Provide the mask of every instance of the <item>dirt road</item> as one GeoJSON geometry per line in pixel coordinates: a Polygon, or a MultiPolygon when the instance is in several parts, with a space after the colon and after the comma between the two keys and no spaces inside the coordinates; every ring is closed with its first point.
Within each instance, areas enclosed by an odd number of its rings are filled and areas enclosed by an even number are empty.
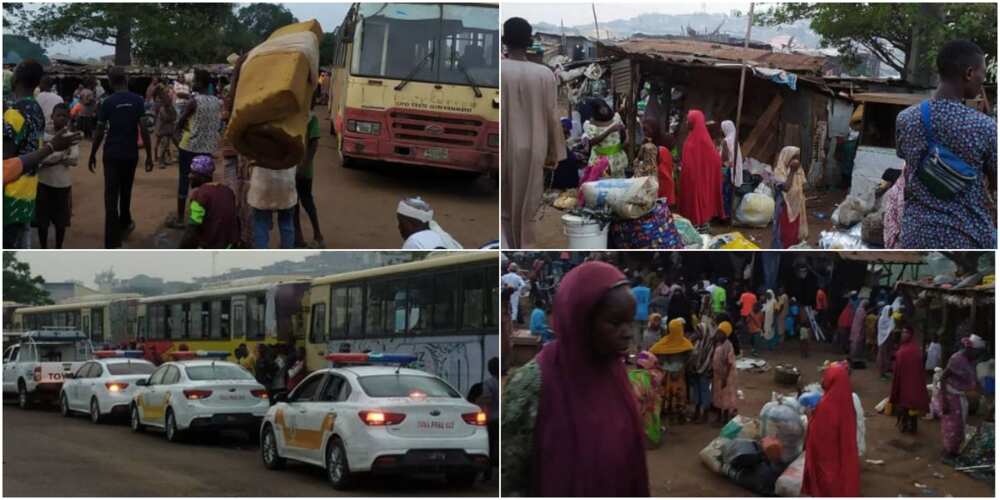
{"type": "Polygon", "coordinates": [[[496,479],[461,490],[452,489],[440,478],[397,479],[368,477],[361,480],[356,489],[344,492],[333,489],[320,468],[290,463],[285,471],[268,471],[262,464],[257,446],[246,442],[242,433],[224,434],[204,441],[175,444],[167,442],[162,435],[150,431],[142,434],[132,433],[125,424],[92,425],[86,417],[63,418],[54,410],[21,410],[13,406],[4,406],[3,413],[3,496],[90,497],[135,496],[250,496],[315,497],[338,496],[496,496],[499,487],[496,479]]]}
{"type": "MultiPolygon", "coordinates": [[[[846,195],[845,191],[833,191],[811,192],[807,193],[807,212],[809,216],[809,228],[810,232],[808,240],[809,245],[814,248],[819,248],[819,237],[821,231],[831,230],[832,224],[830,216],[838,203],[842,201],[846,195]]],[[[547,204],[537,215],[538,220],[536,230],[537,249],[545,249],[564,248],[568,243],[568,239],[563,233],[563,228],[560,218],[563,212],[547,204]]],[[[746,237],[762,248],[771,248],[773,226],[762,228],[734,227],[730,224],[715,222],[710,227],[710,234],[717,235],[737,231],[742,233],[746,237]]]]}
{"type": "MultiPolygon", "coordinates": [[[[321,107],[316,107],[323,133],[315,161],[314,195],[327,248],[356,249],[401,247],[402,241],[397,228],[395,208],[399,200],[408,196],[420,196],[434,207],[437,222],[465,247],[477,248],[498,238],[498,191],[495,183],[484,176],[477,178],[468,174],[417,168],[396,164],[366,164],[362,170],[350,170],[340,167],[334,137],[329,134],[330,124],[321,107]]],[[[167,215],[176,211],[177,162],[162,170],[158,166],[151,174],[143,171],[144,153],[140,152],[140,161],[133,190],[132,209],[137,228],[126,243],[127,248],[175,248],[180,238],[180,231],[166,229],[164,225],[167,215]]],[[[80,144],[80,164],[73,174],[73,224],[67,231],[65,246],[69,248],[104,248],[104,194],[102,169],[92,175],[86,168],[91,145],[88,140],[80,144]]],[[[305,237],[311,241],[312,229],[303,210],[301,216],[305,237]]],[[[216,159],[216,180],[221,180],[222,172],[221,156],[216,159]]],[[[271,248],[278,248],[276,227],[271,236],[271,248]]]]}
{"type": "MultiPolygon", "coordinates": [[[[901,435],[895,428],[895,418],[874,413],[873,407],[889,394],[891,382],[878,378],[877,369],[854,370],[851,376],[853,389],[859,396],[865,411],[867,453],[862,459],[861,492],[863,496],[893,497],[898,496],[925,496],[994,497],[994,485],[973,479],[941,463],[938,457],[942,449],[939,422],[920,420],[918,436],[901,435]],[[878,459],[886,461],[884,465],[865,464],[865,459],[878,459]],[[914,486],[915,481],[927,485],[929,489],[920,489],[914,486]]],[[[697,453],[718,435],[719,429],[709,424],[687,424],[668,428],[661,447],[646,454],[653,496],[752,496],[749,491],[712,472],[700,462],[697,453]]],[[[758,374],[740,371],[736,382],[745,395],[739,404],[740,414],[757,416],[774,391],[789,391],[773,382],[773,370],[758,374]]],[[[762,353],[769,364],[788,363],[798,366],[806,384],[818,381],[820,376],[816,369],[826,359],[839,359],[827,345],[812,344],[811,356],[804,360],[800,358],[796,340],[771,353],[762,353]]],[[[977,425],[981,417],[971,417],[969,425],[977,425]]]]}

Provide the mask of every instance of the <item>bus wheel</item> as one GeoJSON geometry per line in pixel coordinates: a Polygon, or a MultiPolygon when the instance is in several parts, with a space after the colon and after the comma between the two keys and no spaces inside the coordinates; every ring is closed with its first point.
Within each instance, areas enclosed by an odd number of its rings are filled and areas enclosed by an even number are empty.
{"type": "Polygon", "coordinates": [[[341,152],[338,152],[341,166],[346,169],[358,170],[360,167],[359,160],[345,155],[341,152]]]}

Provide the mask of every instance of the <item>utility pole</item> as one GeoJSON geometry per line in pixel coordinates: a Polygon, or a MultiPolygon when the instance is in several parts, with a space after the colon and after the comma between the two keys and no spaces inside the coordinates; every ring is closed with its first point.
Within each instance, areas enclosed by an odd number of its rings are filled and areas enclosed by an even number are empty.
{"type": "Polygon", "coordinates": [[[596,12],[596,4],[592,2],[592,10],[594,19],[595,27],[595,33],[598,43],[600,40],[600,33],[597,15],[596,12]]]}
{"type": "Polygon", "coordinates": [[[745,54],[749,47],[753,19],[754,5],[751,1],[749,9],[746,34],[744,42],[744,52],[741,61],[740,83],[739,87],[737,112],[735,125],[736,129],[736,135],[735,142],[737,146],[740,144],[740,136],[741,118],[745,85],[745,77],[747,66],[745,54]]]}

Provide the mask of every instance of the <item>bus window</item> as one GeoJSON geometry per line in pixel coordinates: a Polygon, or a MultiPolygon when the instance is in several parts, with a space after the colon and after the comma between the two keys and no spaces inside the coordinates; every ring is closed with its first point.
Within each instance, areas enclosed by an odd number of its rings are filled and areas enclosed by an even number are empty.
{"type": "Polygon", "coordinates": [[[222,314],[222,303],[218,300],[211,301],[211,320],[209,334],[210,339],[216,339],[229,338],[222,335],[222,327],[221,325],[223,316],[228,317],[228,314],[222,314]]]}
{"type": "Polygon", "coordinates": [[[168,324],[169,328],[169,339],[179,339],[186,338],[187,335],[185,329],[186,325],[185,323],[184,312],[182,309],[182,304],[173,304],[169,306],[169,314],[170,320],[168,324]]]}
{"type": "Polygon", "coordinates": [[[485,315],[484,311],[485,303],[485,290],[487,282],[481,269],[467,269],[462,271],[462,284],[461,288],[462,298],[462,306],[461,329],[475,329],[482,328],[485,315]]]}
{"type": "Polygon", "coordinates": [[[484,269],[485,282],[490,284],[490,292],[487,298],[487,308],[488,314],[486,318],[486,326],[493,327],[497,326],[500,312],[499,304],[500,296],[499,282],[496,277],[497,275],[497,270],[494,266],[484,269]]]}
{"type": "Polygon", "coordinates": [[[220,338],[227,339],[232,338],[231,301],[227,299],[221,300],[220,321],[219,327],[220,333],[220,338]]]}
{"type": "Polygon", "coordinates": [[[347,332],[349,336],[359,337],[363,335],[363,315],[364,309],[363,290],[361,286],[354,286],[348,289],[348,327],[347,332]]]}
{"type": "Polygon", "coordinates": [[[233,317],[232,321],[233,331],[233,338],[238,339],[242,339],[246,337],[245,321],[246,317],[244,307],[244,303],[241,301],[232,305],[232,311],[233,317]]]}
{"type": "Polygon", "coordinates": [[[207,302],[201,302],[199,305],[198,317],[200,325],[199,331],[200,335],[200,338],[205,339],[209,338],[211,327],[211,303],[207,302]]]}
{"type": "Polygon", "coordinates": [[[181,326],[182,338],[193,338],[194,327],[191,314],[192,310],[191,303],[184,303],[179,306],[181,321],[181,326]]]}
{"type": "Polygon", "coordinates": [[[82,320],[82,330],[85,336],[90,336],[90,321],[91,319],[89,315],[83,315],[82,320]]]}
{"type": "Polygon", "coordinates": [[[98,308],[91,311],[91,319],[93,334],[92,339],[104,340],[104,332],[103,328],[104,324],[103,313],[103,309],[98,308]]]}
{"type": "Polygon", "coordinates": [[[347,326],[348,294],[346,288],[334,288],[331,293],[331,319],[330,338],[336,338],[338,337],[343,338],[347,336],[347,326]]]}
{"type": "Polygon", "coordinates": [[[473,82],[486,87],[497,87],[499,82],[499,49],[498,39],[499,12],[496,7],[481,5],[444,5],[442,13],[443,17],[440,49],[441,53],[440,82],[459,84],[469,84],[473,82]]]}
{"type": "Polygon", "coordinates": [[[327,339],[326,324],[327,326],[326,311],[326,303],[317,303],[312,306],[311,319],[311,325],[309,341],[311,343],[325,343],[327,339]]]}
{"type": "Polygon", "coordinates": [[[365,334],[370,335],[377,335],[403,331],[405,324],[405,281],[398,280],[394,281],[370,282],[367,289],[368,292],[365,328],[365,334]],[[397,320],[398,310],[404,315],[402,320],[397,320]]]}
{"type": "Polygon", "coordinates": [[[261,340],[265,338],[265,297],[262,295],[248,297],[247,304],[248,315],[247,324],[247,340],[261,340]]]}
{"type": "Polygon", "coordinates": [[[407,331],[411,333],[421,333],[429,330],[431,325],[431,318],[432,306],[434,299],[434,281],[432,276],[417,276],[410,280],[409,295],[409,306],[407,324],[407,331]]]}
{"type": "Polygon", "coordinates": [[[456,272],[434,275],[433,297],[432,326],[435,331],[442,330],[457,330],[457,310],[461,284],[460,275],[456,272]]]}

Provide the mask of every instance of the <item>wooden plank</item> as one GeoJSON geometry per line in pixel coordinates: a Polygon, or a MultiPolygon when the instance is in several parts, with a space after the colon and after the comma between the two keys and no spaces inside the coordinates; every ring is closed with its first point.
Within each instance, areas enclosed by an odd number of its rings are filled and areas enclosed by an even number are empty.
{"type": "MultiPolygon", "coordinates": [[[[756,123],[747,139],[741,147],[745,155],[750,156],[754,153],[754,149],[758,144],[762,136],[770,130],[773,130],[772,123],[777,117],[784,99],[780,94],[776,94],[756,123]]],[[[764,161],[757,158],[760,161],[764,161]]]]}

